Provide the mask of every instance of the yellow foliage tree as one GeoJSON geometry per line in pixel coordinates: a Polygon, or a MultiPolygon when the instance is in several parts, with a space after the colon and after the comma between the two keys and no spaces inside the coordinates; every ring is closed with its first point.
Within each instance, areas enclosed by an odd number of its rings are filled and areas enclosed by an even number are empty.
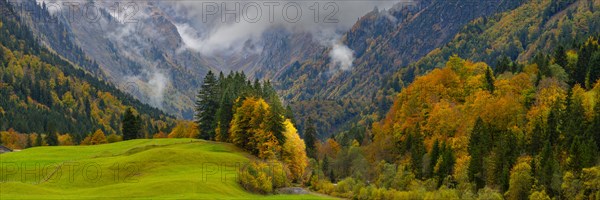
{"type": "Polygon", "coordinates": [[[102,144],[106,144],[107,142],[106,136],[102,130],[98,129],[91,137],[90,142],[91,145],[102,144]]]}
{"type": "Polygon", "coordinates": [[[13,149],[22,149],[26,147],[27,145],[27,139],[28,135],[26,134],[22,134],[17,132],[11,128],[7,131],[3,132],[0,132],[0,135],[2,143],[7,147],[13,149]]]}
{"type": "Polygon", "coordinates": [[[256,156],[262,159],[276,159],[277,155],[281,148],[278,142],[276,137],[271,133],[267,131],[261,129],[253,130],[254,134],[250,139],[254,145],[254,151],[257,152],[256,156]]]}
{"type": "Polygon", "coordinates": [[[172,131],[168,136],[168,138],[197,138],[199,133],[197,129],[196,128],[194,123],[190,121],[179,121],[175,127],[172,131]]]}
{"type": "Polygon", "coordinates": [[[520,162],[514,166],[511,172],[509,183],[509,188],[505,195],[506,195],[507,199],[526,199],[529,197],[529,193],[533,184],[533,178],[531,172],[531,166],[526,162],[520,162]]]}
{"type": "MultiPolygon", "coordinates": [[[[247,150],[262,159],[272,159],[276,158],[281,149],[281,147],[277,139],[272,132],[266,130],[266,117],[269,113],[269,105],[261,98],[248,97],[242,101],[239,107],[235,108],[234,116],[230,124],[230,135],[231,142],[240,147],[247,150]]],[[[241,99],[237,99],[239,104],[241,99]]]]}
{"type": "Polygon", "coordinates": [[[91,145],[91,134],[88,134],[80,143],[80,145],[91,145]]]}
{"type": "Polygon", "coordinates": [[[64,134],[60,135],[60,133],[58,137],[59,145],[62,146],[67,146],[74,145],[73,139],[72,138],[70,134],[64,134]]]}
{"type": "Polygon", "coordinates": [[[284,136],[286,137],[286,141],[283,146],[282,160],[287,166],[291,174],[293,181],[297,182],[301,181],[303,175],[308,164],[308,158],[306,154],[306,147],[304,142],[299,136],[296,129],[289,119],[284,122],[285,131],[284,136]]]}

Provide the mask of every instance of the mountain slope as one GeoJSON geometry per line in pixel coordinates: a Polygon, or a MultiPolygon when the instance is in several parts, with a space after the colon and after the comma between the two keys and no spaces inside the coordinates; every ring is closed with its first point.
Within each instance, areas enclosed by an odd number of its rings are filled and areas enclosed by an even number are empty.
{"type": "MultiPolygon", "coordinates": [[[[385,110],[392,100],[377,92],[380,88],[387,87],[386,83],[394,81],[390,75],[397,71],[401,70],[410,63],[416,61],[430,51],[450,41],[461,28],[470,21],[477,18],[512,9],[521,4],[522,0],[507,0],[478,2],[472,1],[418,1],[414,4],[401,3],[389,10],[375,10],[361,18],[343,37],[343,43],[353,50],[356,57],[350,70],[338,70],[334,63],[330,61],[329,55],[332,49],[327,49],[315,59],[307,60],[296,63],[276,78],[285,98],[293,104],[295,110],[304,110],[305,104],[334,104],[342,109],[333,109],[335,118],[320,119],[319,111],[313,110],[300,114],[303,120],[308,116],[319,119],[318,123],[324,125],[319,127],[341,127],[349,121],[356,121],[358,116],[370,114],[377,110],[385,110]],[[382,105],[373,105],[374,99],[388,98],[382,105]],[[346,105],[353,105],[364,108],[356,111],[345,112],[351,109],[346,105]]],[[[324,128],[319,131],[326,135],[337,130],[324,128]]],[[[408,83],[413,80],[402,80],[408,83]]]]}
{"type": "Polygon", "coordinates": [[[26,166],[40,165],[49,169],[36,176],[28,176],[22,179],[19,173],[5,173],[0,184],[1,191],[0,198],[5,199],[68,199],[72,198],[83,199],[111,198],[196,199],[315,199],[327,199],[319,196],[309,195],[258,195],[247,192],[238,184],[236,178],[238,167],[250,162],[253,158],[248,154],[229,144],[187,139],[158,139],[152,140],[133,140],[103,145],[91,146],[37,147],[24,150],[20,152],[9,153],[0,155],[4,167],[16,162],[26,166]],[[220,166],[226,167],[223,175],[218,171],[220,166]],[[87,175],[82,172],[84,168],[91,172],[87,175]],[[93,174],[93,169],[100,173],[93,174]]]}
{"type": "MultiPolygon", "coordinates": [[[[600,6],[600,2],[583,0],[572,1],[552,0],[532,0],[514,10],[485,18],[480,18],[469,23],[446,45],[436,49],[414,64],[410,66],[411,70],[425,72],[439,66],[452,54],[456,54],[461,57],[476,61],[483,61],[495,67],[499,58],[505,56],[515,61],[527,61],[534,57],[537,51],[547,53],[552,52],[561,45],[566,48],[586,40],[590,36],[596,36],[600,31],[600,12],[597,11],[600,6]],[[558,2],[565,2],[560,6],[555,6],[558,2]]],[[[406,77],[405,73],[399,76],[406,77]]]]}
{"type": "Polygon", "coordinates": [[[136,15],[128,18],[124,17],[132,11],[122,10],[116,14],[109,10],[113,2],[95,1],[79,5],[78,10],[90,4],[98,7],[97,19],[93,20],[77,15],[71,18],[66,8],[58,11],[47,8],[45,2],[40,3],[34,0],[16,2],[11,2],[14,9],[19,9],[17,13],[33,31],[34,36],[45,46],[65,58],[113,84],[143,102],[179,117],[192,118],[192,108],[195,89],[199,84],[198,76],[206,74],[209,69],[203,66],[198,54],[184,50],[182,41],[176,27],[164,13],[150,2],[136,2],[136,15]]]}
{"type": "Polygon", "coordinates": [[[52,132],[71,133],[77,142],[90,132],[100,129],[107,133],[119,133],[121,117],[127,107],[132,107],[139,113],[143,124],[148,128],[142,131],[151,134],[173,125],[173,118],[156,109],[140,102],[87,72],[74,66],[41,46],[28,29],[5,1],[0,1],[1,9],[4,14],[0,19],[0,80],[0,92],[3,98],[0,99],[0,129],[5,130],[11,128],[24,133],[47,133],[52,132]]]}

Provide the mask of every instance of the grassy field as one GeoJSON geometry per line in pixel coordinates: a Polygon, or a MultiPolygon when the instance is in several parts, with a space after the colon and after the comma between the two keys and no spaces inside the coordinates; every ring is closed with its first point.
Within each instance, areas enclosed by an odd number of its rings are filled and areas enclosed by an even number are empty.
{"type": "Polygon", "coordinates": [[[0,199],[165,199],[322,199],[326,197],[312,195],[259,195],[246,192],[236,182],[236,167],[249,161],[249,155],[228,144],[216,143],[199,140],[183,139],[148,139],[144,140],[136,140],[93,146],[36,147],[17,152],[0,154],[0,199]]]}

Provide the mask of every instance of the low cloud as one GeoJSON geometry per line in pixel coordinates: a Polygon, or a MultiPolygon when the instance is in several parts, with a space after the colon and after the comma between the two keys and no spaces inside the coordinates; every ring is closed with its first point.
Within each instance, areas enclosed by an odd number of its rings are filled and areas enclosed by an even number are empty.
{"type": "MultiPolygon", "coordinates": [[[[211,55],[215,52],[233,52],[243,50],[249,41],[253,44],[258,44],[264,32],[274,27],[283,27],[292,32],[307,32],[312,33],[315,39],[325,46],[336,48],[336,56],[347,56],[348,51],[340,46],[332,46],[331,38],[339,38],[341,33],[348,29],[362,16],[376,7],[383,8],[391,8],[394,4],[408,0],[390,1],[338,1],[332,2],[310,1],[276,1],[277,5],[272,8],[265,5],[272,2],[232,1],[217,1],[211,2],[197,1],[172,1],[160,2],[159,6],[172,15],[186,48],[207,55],[211,55]],[[239,3],[238,12],[230,13],[223,10],[235,10],[235,3],[239,3]]],[[[352,65],[342,65],[347,68],[352,65]]]]}
{"type": "Polygon", "coordinates": [[[248,23],[234,23],[230,25],[222,25],[214,28],[204,34],[201,33],[187,23],[175,24],[186,48],[200,53],[206,55],[211,55],[215,52],[230,51],[238,51],[242,50],[246,41],[253,40],[258,41],[267,27],[260,26],[256,27],[248,23]]]}
{"type": "Polygon", "coordinates": [[[149,95],[151,99],[152,104],[156,105],[158,108],[162,108],[162,105],[164,101],[165,90],[169,82],[168,78],[163,73],[156,71],[150,75],[150,78],[148,82],[148,86],[149,86],[151,91],[149,95]]]}
{"type": "Polygon", "coordinates": [[[122,79],[125,83],[122,89],[126,91],[132,95],[142,95],[137,98],[146,98],[147,102],[151,105],[159,109],[163,109],[164,100],[168,85],[169,87],[170,83],[167,74],[156,67],[151,67],[151,68],[143,70],[141,74],[132,76],[127,76],[122,79]]]}
{"type": "Polygon", "coordinates": [[[353,62],[355,58],[354,55],[354,51],[345,45],[337,43],[333,45],[332,49],[329,54],[334,69],[338,69],[345,71],[349,70],[352,68],[353,62]]]}

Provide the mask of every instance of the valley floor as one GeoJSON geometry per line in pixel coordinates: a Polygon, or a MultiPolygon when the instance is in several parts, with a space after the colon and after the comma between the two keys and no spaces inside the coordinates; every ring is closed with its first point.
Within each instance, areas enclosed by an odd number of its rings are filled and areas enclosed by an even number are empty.
{"type": "Polygon", "coordinates": [[[250,156],[229,144],[187,139],[142,139],[95,146],[77,146],[37,147],[0,155],[0,199],[160,199],[326,199],[327,197],[313,194],[301,195],[260,195],[247,192],[236,183],[237,169],[249,161],[250,156]]]}

